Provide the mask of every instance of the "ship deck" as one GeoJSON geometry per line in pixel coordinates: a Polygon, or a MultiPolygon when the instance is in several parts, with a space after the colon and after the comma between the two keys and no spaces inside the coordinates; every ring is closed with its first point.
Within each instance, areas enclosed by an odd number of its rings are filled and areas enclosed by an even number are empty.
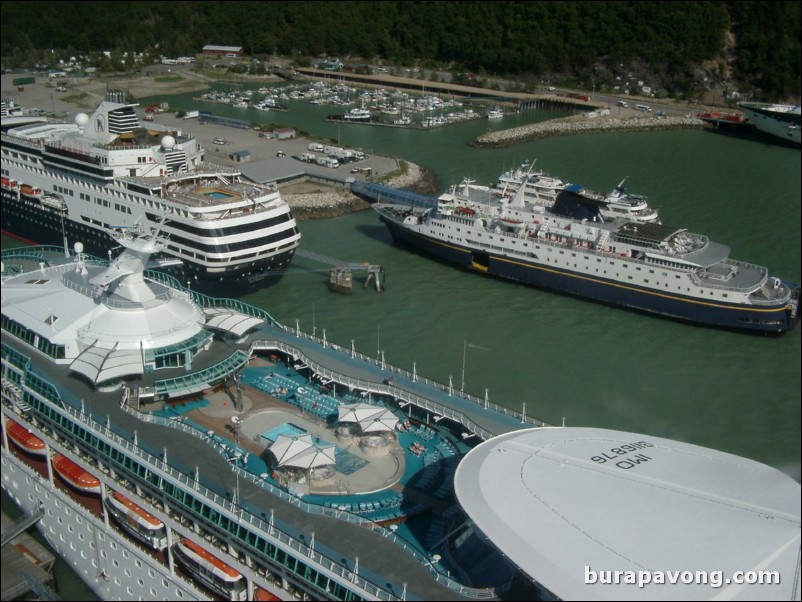
{"type": "MultiPolygon", "coordinates": [[[[385,535],[348,521],[303,510],[297,502],[278,497],[260,485],[259,478],[240,478],[232,470],[231,458],[220,452],[220,445],[212,445],[203,429],[194,435],[157,422],[146,422],[120,406],[121,392],[102,393],[94,389],[89,382],[63,365],[56,367],[47,359],[6,336],[3,340],[31,359],[32,369],[57,386],[64,400],[77,409],[82,406],[101,424],[109,420],[117,432],[157,457],[165,453],[172,468],[193,476],[198,469],[202,484],[230,500],[237,494],[240,505],[256,517],[274,515],[277,526],[302,541],[314,536],[314,549],[351,567],[358,563],[360,575],[383,587],[393,587],[399,597],[404,584],[408,585],[408,596],[423,599],[452,599],[460,594],[435,581],[429,569],[409,551],[385,535]]],[[[215,365],[231,355],[232,351],[259,348],[266,354],[277,351],[284,356],[312,367],[344,395],[351,386],[366,395],[390,393],[398,401],[397,411],[411,404],[426,409],[435,422],[448,415],[457,442],[460,436],[478,441],[477,435],[485,437],[533,426],[510,411],[500,412],[480,400],[464,398],[444,387],[434,388],[415,375],[400,372],[374,358],[354,356],[323,341],[276,326],[264,326],[236,345],[216,340],[210,350],[193,359],[192,372],[215,365]]],[[[244,422],[243,437],[235,442],[245,450],[259,454],[259,434],[274,425],[252,420],[247,410],[262,412],[281,401],[243,380],[243,397],[257,403],[236,408],[224,392],[215,394],[209,407],[186,416],[227,439],[228,449],[233,449],[234,434],[224,427],[236,413],[244,422]]],[[[445,511],[454,504],[410,488],[399,471],[379,466],[377,472],[353,475],[345,486],[347,497],[340,491],[307,491],[303,500],[347,512],[361,509],[357,492],[403,492],[410,500],[437,511],[445,511]]],[[[136,382],[142,390],[153,386],[156,381],[187,375],[183,368],[148,373],[136,382]]],[[[429,557],[425,542],[413,541],[406,545],[420,556],[429,557]]],[[[400,454],[410,441],[398,437],[400,444],[393,453],[400,454]]],[[[297,407],[288,410],[300,420],[305,413],[297,407]]],[[[403,524],[392,537],[405,534],[403,524]]],[[[141,409],[156,410],[162,403],[141,409]]],[[[326,425],[317,419],[317,424],[322,430],[326,425]]],[[[363,518],[381,519],[363,514],[363,518]]]]}

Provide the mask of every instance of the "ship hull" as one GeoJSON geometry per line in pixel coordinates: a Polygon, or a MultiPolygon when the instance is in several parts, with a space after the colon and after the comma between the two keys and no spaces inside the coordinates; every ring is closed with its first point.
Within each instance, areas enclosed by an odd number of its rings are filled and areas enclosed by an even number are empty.
{"type": "MultiPolygon", "coordinates": [[[[62,217],[61,212],[45,205],[17,201],[7,190],[2,191],[2,234],[30,244],[63,246],[66,240],[68,246],[80,241],[84,246],[84,252],[105,259],[109,250],[117,245],[110,236],[103,230],[62,217]]],[[[191,289],[213,297],[237,297],[254,292],[278,282],[292,260],[296,246],[289,245],[286,249],[269,256],[241,266],[229,267],[219,274],[210,273],[200,264],[184,262],[180,265],[164,268],[165,272],[175,277],[185,287],[188,282],[191,289]]]]}
{"type": "Polygon", "coordinates": [[[570,271],[552,266],[472,249],[425,235],[381,214],[381,219],[386,225],[395,241],[418,250],[424,254],[459,266],[468,270],[483,273],[532,286],[605,304],[717,328],[773,334],[778,334],[794,328],[799,316],[784,305],[771,307],[763,306],[759,308],[746,307],[735,304],[709,303],[690,297],[674,294],[667,294],[593,275],[570,271]]]}
{"type": "Polygon", "coordinates": [[[802,129],[799,124],[799,115],[797,112],[795,122],[790,115],[779,114],[778,116],[771,115],[766,109],[758,107],[751,107],[746,104],[741,104],[740,107],[758,130],[774,137],[785,141],[798,147],[802,145],[802,129]]]}
{"type": "Polygon", "coordinates": [[[32,468],[14,455],[2,452],[2,487],[20,510],[28,515],[35,515],[40,509],[43,514],[36,526],[53,549],[100,599],[134,599],[138,596],[146,596],[150,599],[203,599],[203,593],[186,581],[173,578],[165,566],[144,549],[131,544],[123,535],[105,527],[101,518],[88,513],[84,506],[37,474],[32,468]],[[71,525],[71,532],[67,532],[64,525],[71,525]],[[102,551],[102,558],[98,554],[98,545],[102,551]]]}

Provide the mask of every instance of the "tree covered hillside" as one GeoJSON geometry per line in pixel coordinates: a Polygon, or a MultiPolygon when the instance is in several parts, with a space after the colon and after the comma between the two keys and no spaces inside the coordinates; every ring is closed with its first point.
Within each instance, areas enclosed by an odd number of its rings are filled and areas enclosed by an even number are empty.
{"type": "Polygon", "coordinates": [[[401,65],[420,63],[456,65],[466,70],[504,75],[542,77],[554,74],[579,78],[594,67],[611,69],[637,60],[663,81],[679,80],[703,64],[716,65],[722,79],[735,78],[736,87],[755,90],[764,97],[778,99],[800,96],[800,2],[683,2],[666,0],[631,2],[616,1],[556,2],[420,2],[416,1],[242,2],[38,2],[3,1],[2,6],[2,55],[8,63],[34,49],[142,51],[152,49],[169,56],[196,54],[205,44],[243,46],[250,55],[318,56],[324,53],[356,61],[380,58],[401,65]]]}

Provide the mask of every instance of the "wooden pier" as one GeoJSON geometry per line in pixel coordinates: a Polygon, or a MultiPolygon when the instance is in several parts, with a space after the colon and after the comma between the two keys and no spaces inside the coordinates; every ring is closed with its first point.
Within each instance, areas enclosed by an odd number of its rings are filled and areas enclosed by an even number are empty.
{"type": "MultiPolygon", "coordinates": [[[[2,585],[2,600],[12,600],[19,599],[28,594],[33,593],[41,599],[59,599],[47,586],[53,582],[52,568],[55,561],[54,555],[28,533],[23,532],[14,537],[10,537],[8,542],[2,546],[2,558],[0,562],[2,585]]],[[[14,521],[3,512],[2,517],[2,531],[4,541],[6,533],[13,533],[15,526],[14,521]]]]}

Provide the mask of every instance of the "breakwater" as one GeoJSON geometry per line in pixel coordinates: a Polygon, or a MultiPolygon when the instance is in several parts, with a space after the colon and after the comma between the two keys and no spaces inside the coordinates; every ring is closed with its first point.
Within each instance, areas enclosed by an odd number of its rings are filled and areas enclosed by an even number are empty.
{"type": "Polygon", "coordinates": [[[572,117],[533,124],[482,134],[471,143],[475,146],[486,148],[499,148],[547,137],[591,133],[601,133],[635,131],[698,128],[711,127],[696,117],[687,116],[637,117],[620,118],[598,117],[594,118],[582,117],[572,117]]]}

